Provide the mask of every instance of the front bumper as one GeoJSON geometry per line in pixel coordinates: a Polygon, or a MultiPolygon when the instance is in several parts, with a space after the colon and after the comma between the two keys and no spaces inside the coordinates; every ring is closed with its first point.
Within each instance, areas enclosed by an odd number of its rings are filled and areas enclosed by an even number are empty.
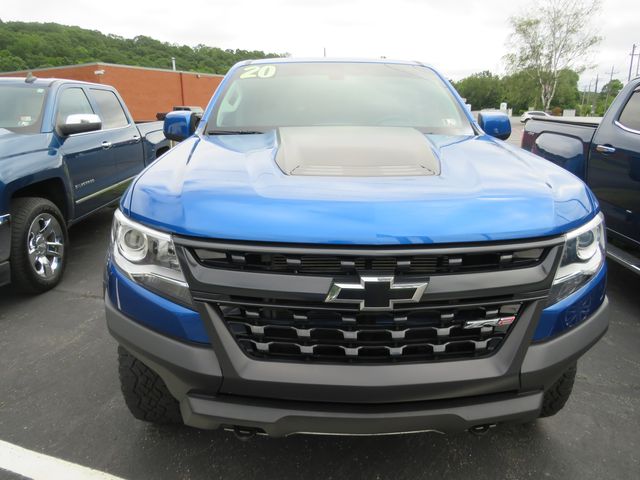
{"type": "Polygon", "coordinates": [[[10,221],[11,217],[8,213],[7,215],[0,215],[0,286],[10,283],[10,265],[9,261],[11,244],[11,225],[10,221]]]}
{"type": "MultiPolygon", "coordinates": [[[[608,325],[608,302],[606,298],[600,307],[579,325],[552,340],[521,349],[521,353],[515,353],[516,372],[495,372],[495,378],[479,382],[467,377],[451,381],[443,388],[442,379],[421,380],[421,384],[410,389],[398,383],[402,378],[372,374],[382,371],[376,367],[363,367],[369,369],[368,378],[351,377],[352,386],[338,385],[345,380],[344,366],[332,366],[333,378],[326,378],[327,385],[316,386],[324,396],[330,392],[329,383],[333,382],[334,397],[339,398],[348,390],[351,401],[330,401],[325,397],[320,401],[283,399],[225,393],[222,387],[226,359],[220,360],[212,348],[202,345],[188,344],[157,333],[130,319],[116,308],[110,298],[105,297],[108,328],[117,341],[160,375],[173,395],[179,400],[185,424],[200,428],[241,427],[274,436],[284,436],[297,433],[372,435],[434,430],[442,433],[468,429],[475,426],[513,421],[528,421],[537,417],[542,403],[543,391],[554,383],[556,379],[606,332],[608,325]],[[411,392],[425,392],[430,390],[440,392],[428,400],[411,399],[411,392]],[[406,401],[394,401],[398,392],[409,394],[406,401]],[[364,399],[374,393],[378,402],[370,404],[364,399]]],[[[258,362],[264,368],[288,370],[289,364],[258,362]]],[[[417,365],[412,372],[428,371],[427,365],[417,365]]],[[[288,395],[286,385],[277,386],[284,397],[288,395]]],[[[448,369],[455,374],[455,362],[451,362],[448,369]]],[[[244,365],[249,371],[254,361],[244,365]]]]}

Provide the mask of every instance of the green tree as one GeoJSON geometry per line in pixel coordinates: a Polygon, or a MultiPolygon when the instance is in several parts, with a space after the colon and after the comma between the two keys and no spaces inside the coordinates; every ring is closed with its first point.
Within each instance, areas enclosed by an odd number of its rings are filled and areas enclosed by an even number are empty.
{"type": "Polygon", "coordinates": [[[485,108],[497,108],[502,100],[502,91],[500,79],[497,75],[493,75],[488,71],[477,73],[465,78],[453,84],[460,94],[471,105],[474,110],[479,110],[485,108]]]}
{"type": "Polygon", "coordinates": [[[580,93],[578,87],[579,75],[574,70],[565,69],[559,72],[557,85],[554,96],[550,103],[550,108],[557,107],[574,109],[579,102],[580,98],[580,93]]]}
{"type": "Polygon", "coordinates": [[[537,83],[533,76],[528,71],[521,71],[506,76],[502,78],[502,87],[504,99],[516,114],[528,110],[541,108],[538,93],[537,83]]]}
{"type": "Polygon", "coordinates": [[[592,31],[590,24],[600,11],[600,0],[543,0],[539,3],[535,3],[527,14],[510,18],[512,33],[509,40],[510,53],[505,57],[512,73],[523,70],[531,73],[539,85],[539,93],[542,106],[545,110],[549,109],[555,96],[560,78],[560,72],[570,69],[580,73],[588,66],[588,59],[593,49],[602,39],[592,31]]]}
{"type": "Polygon", "coordinates": [[[19,57],[13,55],[7,50],[0,50],[0,71],[9,71],[22,70],[27,68],[26,63],[19,57]]]}
{"type": "MultiPolygon", "coordinates": [[[[460,94],[474,109],[495,108],[502,102],[506,102],[516,114],[526,110],[542,108],[538,92],[538,85],[532,73],[526,70],[507,75],[501,78],[487,71],[475,74],[453,83],[460,94]]],[[[551,102],[551,107],[568,108],[575,108],[581,98],[578,88],[579,75],[571,70],[562,70],[559,74],[558,83],[554,97],[551,102]]]]}
{"type": "Polygon", "coordinates": [[[624,87],[621,81],[617,79],[613,79],[604,86],[599,94],[597,102],[596,111],[598,115],[604,115],[604,114],[620,91],[624,87]]]}

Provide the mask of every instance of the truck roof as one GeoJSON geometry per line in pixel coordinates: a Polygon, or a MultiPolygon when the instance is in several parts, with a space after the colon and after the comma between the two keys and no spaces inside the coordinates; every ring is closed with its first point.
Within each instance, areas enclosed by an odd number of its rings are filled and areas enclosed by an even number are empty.
{"type": "MultiPolygon", "coordinates": [[[[63,84],[67,83],[88,85],[113,88],[108,85],[94,83],[75,80],[68,79],[48,78],[38,78],[36,77],[34,81],[29,84],[44,87],[49,87],[55,84],[63,84]]],[[[17,85],[26,83],[26,77],[0,77],[0,85],[17,85]]]]}
{"type": "Polygon", "coordinates": [[[420,66],[425,66],[431,68],[431,66],[419,61],[400,60],[383,58],[376,59],[366,58],[360,58],[356,57],[352,58],[330,57],[301,57],[297,58],[283,57],[277,57],[275,58],[268,58],[252,60],[245,60],[237,63],[237,65],[272,63],[364,63],[397,64],[420,66]]]}

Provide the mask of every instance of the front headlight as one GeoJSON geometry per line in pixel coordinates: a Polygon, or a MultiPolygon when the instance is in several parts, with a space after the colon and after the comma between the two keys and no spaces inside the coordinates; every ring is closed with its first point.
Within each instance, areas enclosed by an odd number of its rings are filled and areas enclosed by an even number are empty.
{"type": "Polygon", "coordinates": [[[131,280],[154,292],[187,306],[192,306],[192,301],[188,286],[179,263],[171,236],[165,233],[154,230],[128,219],[119,209],[115,212],[111,236],[111,250],[114,262],[131,280]]]}
{"type": "Polygon", "coordinates": [[[606,251],[606,235],[603,214],[599,213],[594,219],[581,227],[566,234],[564,248],[561,261],[556,274],[548,299],[547,305],[554,304],[578,290],[597,274],[605,261],[606,251]]]}

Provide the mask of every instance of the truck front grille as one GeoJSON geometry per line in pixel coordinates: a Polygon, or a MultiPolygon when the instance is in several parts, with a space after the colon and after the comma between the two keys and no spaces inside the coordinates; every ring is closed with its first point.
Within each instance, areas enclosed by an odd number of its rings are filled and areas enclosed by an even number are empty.
{"type": "Polygon", "coordinates": [[[239,250],[200,249],[194,249],[194,254],[202,264],[211,267],[246,271],[301,274],[343,275],[355,272],[376,272],[395,275],[476,272],[528,267],[539,263],[544,256],[545,248],[535,248],[458,254],[385,256],[337,255],[324,255],[277,253],[267,252],[261,253],[239,250]]]}
{"type": "Polygon", "coordinates": [[[218,335],[230,333],[241,351],[252,359],[308,363],[359,363],[436,362],[487,357],[499,350],[529,305],[547,297],[563,242],[561,237],[522,242],[483,243],[466,246],[326,246],[224,242],[175,237],[178,252],[194,301],[208,305],[212,324],[218,335]]]}
{"type": "Polygon", "coordinates": [[[219,302],[217,305],[227,326],[244,352],[252,358],[305,361],[363,363],[396,362],[422,362],[481,357],[491,354],[500,346],[523,307],[523,303],[504,303],[468,306],[429,306],[424,309],[397,310],[392,312],[367,312],[279,307],[279,306],[219,302]]]}

